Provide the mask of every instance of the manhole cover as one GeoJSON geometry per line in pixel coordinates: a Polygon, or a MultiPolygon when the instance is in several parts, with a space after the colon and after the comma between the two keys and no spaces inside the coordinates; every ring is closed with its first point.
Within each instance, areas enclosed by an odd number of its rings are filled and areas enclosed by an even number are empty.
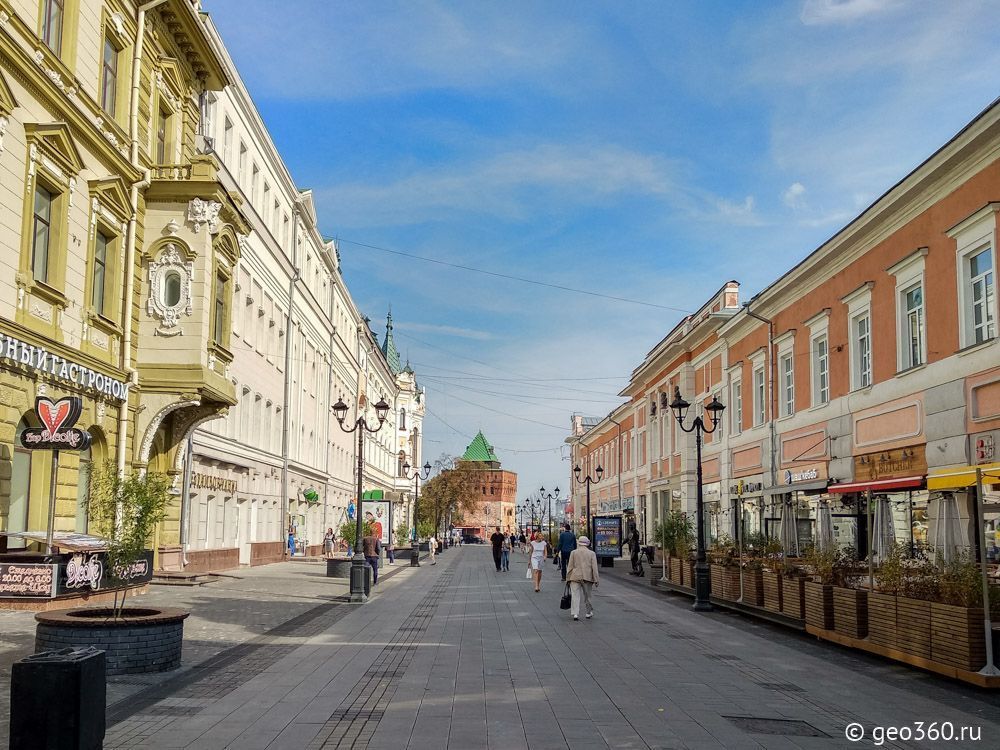
{"type": "Polygon", "coordinates": [[[819,730],[807,722],[799,720],[779,719],[756,717],[745,717],[723,716],[742,730],[748,733],[755,734],[809,737],[830,737],[825,733],[819,730]]]}
{"type": "Polygon", "coordinates": [[[799,686],[790,683],[772,682],[756,682],[757,685],[769,690],[789,692],[804,692],[804,689],[799,686]]]}

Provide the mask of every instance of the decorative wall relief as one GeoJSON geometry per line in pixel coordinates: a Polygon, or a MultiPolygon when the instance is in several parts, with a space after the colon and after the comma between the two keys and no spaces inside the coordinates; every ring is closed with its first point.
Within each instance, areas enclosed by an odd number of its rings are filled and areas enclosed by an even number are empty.
{"type": "Polygon", "coordinates": [[[219,213],[221,209],[221,203],[194,198],[189,203],[187,215],[187,219],[193,224],[194,231],[198,233],[203,225],[207,225],[210,234],[214,234],[218,231],[219,225],[219,213]]]}
{"type": "Polygon", "coordinates": [[[147,312],[150,316],[160,318],[161,324],[156,330],[157,334],[167,336],[177,335],[182,332],[179,326],[181,314],[189,316],[193,313],[192,294],[193,263],[184,261],[177,245],[172,242],[165,245],[157,260],[151,261],[149,265],[149,297],[147,301],[147,312]]]}

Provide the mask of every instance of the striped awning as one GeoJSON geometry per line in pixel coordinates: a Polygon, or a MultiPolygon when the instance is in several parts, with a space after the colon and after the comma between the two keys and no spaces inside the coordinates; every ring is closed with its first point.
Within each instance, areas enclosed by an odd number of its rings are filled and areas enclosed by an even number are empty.
{"type": "Polygon", "coordinates": [[[962,466],[938,470],[927,474],[927,485],[930,490],[960,489],[976,485],[977,479],[977,469],[981,471],[984,484],[995,484],[1000,483],[1000,463],[995,462],[976,466],[962,466]]]}

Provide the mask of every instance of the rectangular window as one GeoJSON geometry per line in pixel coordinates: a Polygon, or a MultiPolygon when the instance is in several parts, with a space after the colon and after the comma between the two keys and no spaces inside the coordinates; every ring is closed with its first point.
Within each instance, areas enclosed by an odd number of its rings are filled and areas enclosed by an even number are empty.
{"type": "Polygon", "coordinates": [[[994,309],[995,305],[995,279],[992,258],[992,248],[988,246],[968,257],[967,263],[967,295],[969,300],[972,338],[969,344],[977,344],[995,337],[994,309]]]}
{"type": "Polygon", "coordinates": [[[157,114],[156,139],[156,150],[155,154],[157,164],[167,164],[166,160],[168,153],[167,141],[168,135],[169,114],[161,108],[157,114]]]}
{"type": "Polygon", "coordinates": [[[241,186],[245,189],[246,185],[247,151],[246,146],[241,142],[239,151],[238,174],[238,180],[241,186]]]}
{"type": "Polygon", "coordinates": [[[53,194],[41,186],[36,186],[33,213],[33,226],[31,268],[34,279],[43,282],[48,282],[48,272],[51,237],[51,223],[53,203],[53,194]]]}
{"type": "Polygon", "coordinates": [[[754,395],[754,426],[762,425],[765,421],[766,415],[766,400],[764,370],[763,366],[754,369],[753,373],[754,395]]]}
{"type": "Polygon", "coordinates": [[[817,337],[813,342],[813,405],[816,406],[828,403],[830,398],[829,385],[829,348],[827,336],[817,337]]]}
{"type": "Polygon", "coordinates": [[[64,0],[43,0],[42,37],[43,41],[57,56],[61,55],[62,49],[64,13],[64,0]]]}
{"type": "Polygon", "coordinates": [[[257,193],[259,177],[259,167],[253,163],[251,175],[250,194],[251,202],[256,209],[257,201],[257,193]]]}
{"type": "Polygon", "coordinates": [[[742,429],[743,416],[742,407],[742,384],[741,380],[735,380],[731,387],[731,430],[734,435],[741,433],[742,429]]]}
{"type": "Polygon", "coordinates": [[[866,312],[852,319],[852,333],[854,353],[854,388],[866,388],[872,384],[871,337],[871,324],[870,313],[866,312]]]}
{"type": "Polygon", "coordinates": [[[781,374],[782,404],[782,412],[783,416],[791,416],[795,413],[794,398],[794,356],[790,353],[781,357],[779,364],[779,370],[781,374]]]}
{"type": "Polygon", "coordinates": [[[93,274],[91,293],[91,304],[95,312],[101,315],[105,315],[105,281],[107,265],[108,248],[111,240],[99,230],[96,235],[93,274]]]}
{"type": "Polygon", "coordinates": [[[265,182],[263,190],[262,218],[265,225],[270,225],[270,212],[271,204],[270,195],[271,189],[269,184],[265,182]]]}
{"type": "Polygon", "coordinates": [[[231,120],[227,116],[224,120],[223,149],[223,158],[226,165],[231,168],[232,164],[233,127],[231,120]]]}
{"type": "Polygon", "coordinates": [[[225,315],[227,278],[222,274],[218,272],[216,280],[213,326],[213,338],[215,343],[221,345],[224,340],[224,329],[225,315]]]}
{"type": "Polygon", "coordinates": [[[119,51],[110,38],[105,38],[104,45],[102,68],[101,95],[101,108],[113,118],[116,113],[116,99],[118,80],[118,73],[117,68],[119,51]]]}
{"type": "Polygon", "coordinates": [[[900,300],[903,308],[902,363],[904,369],[915,367],[924,363],[923,349],[924,331],[924,311],[922,289],[922,284],[918,283],[902,291],[900,300]]]}

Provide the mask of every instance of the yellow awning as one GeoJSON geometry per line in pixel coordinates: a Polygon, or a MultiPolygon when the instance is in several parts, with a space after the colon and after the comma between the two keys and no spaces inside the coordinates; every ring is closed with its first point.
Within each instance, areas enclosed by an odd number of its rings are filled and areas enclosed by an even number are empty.
{"type": "Polygon", "coordinates": [[[996,462],[977,466],[956,467],[938,470],[927,475],[927,490],[940,490],[965,488],[975,486],[977,479],[976,469],[981,470],[984,484],[993,484],[1000,483],[1000,463],[996,462]]]}

